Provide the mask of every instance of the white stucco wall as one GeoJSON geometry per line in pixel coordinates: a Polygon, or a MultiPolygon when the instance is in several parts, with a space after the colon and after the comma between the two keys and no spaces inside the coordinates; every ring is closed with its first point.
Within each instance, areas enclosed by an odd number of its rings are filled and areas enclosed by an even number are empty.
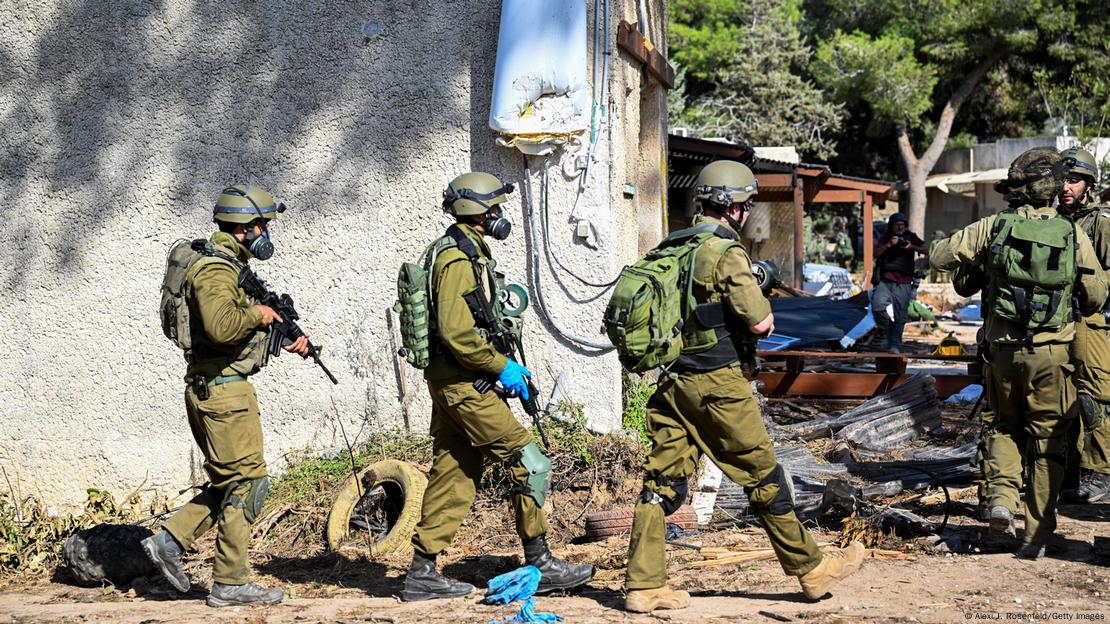
{"type": "MultiPolygon", "coordinates": [[[[285,354],[255,378],[262,409],[268,462],[279,471],[289,451],[341,447],[335,417],[362,441],[375,429],[426,430],[430,406],[419,371],[403,366],[408,396],[402,393],[387,310],[394,304],[396,268],[413,258],[450,223],[439,208],[440,192],[450,178],[469,170],[485,170],[517,183],[523,178],[521,154],[497,146],[487,124],[500,2],[487,0],[468,3],[350,2],[100,2],[100,0],[15,2],[0,29],[0,339],[0,463],[23,495],[34,494],[53,504],[79,503],[88,485],[126,492],[140,485],[168,492],[203,477],[183,412],[182,355],[160,334],[157,305],[165,252],[174,239],[209,235],[212,203],[222,186],[243,180],[268,188],[290,207],[272,230],[279,253],[255,269],[274,286],[295,296],[307,329],[341,383],[334,388],[312,364],[285,354]],[[382,34],[368,41],[359,30],[369,20],[381,22],[382,34]]],[[[568,217],[577,182],[564,176],[565,153],[549,158],[552,241],[560,257],[583,276],[605,282],[636,257],[641,237],[658,237],[659,188],[666,94],[655,85],[643,93],[640,67],[624,55],[614,53],[610,76],[609,124],[600,138],[591,182],[578,212],[599,228],[602,246],[594,251],[574,241],[568,217]],[[632,199],[621,193],[627,183],[640,190],[632,199]]],[[[600,426],[620,426],[620,372],[615,355],[593,356],[558,339],[530,309],[525,344],[536,379],[546,394],[560,371],[570,374],[568,398],[585,404],[588,417],[600,426]]],[[[596,341],[606,296],[581,305],[571,301],[597,293],[560,273],[564,291],[545,262],[541,274],[551,310],[567,329],[596,341]]],[[[510,202],[513,236],[492,246],[504,272],[533,289],[522,211],[522,187],[510,202]]],[[[636,22],[635,2],[611,1],[611,40],[622,17],[636,22]]],[[[657,46],[665,46],[665,1],[649,2],[657,46]]],[[[533,200],[540,197],[537,172],[532,181],[533,200]]]]}

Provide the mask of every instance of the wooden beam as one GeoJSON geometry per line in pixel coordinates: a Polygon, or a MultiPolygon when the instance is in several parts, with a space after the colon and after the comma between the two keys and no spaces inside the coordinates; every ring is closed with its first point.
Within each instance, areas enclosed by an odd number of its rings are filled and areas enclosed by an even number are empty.
{"type": "MultiPolygon", "coordinates": [[[[776,372],[761,371],[752,378],[764,383],[763,395],[771,397],[792,396],[806,396],[840,398],[854,397],[869,398],[877,396],[910,379],[912,375],[869,373],[776,372]]],[[[956,393],[971,383],[981,383],[978,376],[962,374],[935,375],[935,388],[939,398],[943,399],[956,393]]]]}
{"type": "Polygon", "coordinates": [[[822,188],[816,191],[812,196],[806,199],[811,203],[859,203],[864,201],[865,192],[857,190],[833,190],[822,188]]]}
{"type": "Polygon", "coordinates": [[[794,176],[791,174],[780,174],[762,173],[756,175],[759,189],[768,188],[792,188],[794,185],[794,176]]]}
{"type": "Polygon", "coordinates": [[[795,288],[801,290],[803,286],[804,276],[804,209],[805,203],[803,185],[799,183],[795,185],[793,193],[794,213],[794,267],[793,284],[795,288]]]}
{"type": "Polygon", "coordinates": [[[672,89],[674,85],[675,72],[664,55],[647,41],[634,25],[622,20],[618,26],[617,41],[618,47],[646,66],[648,72],[667,89],[672,89]]]}
{"type": "Polygon", "coordinates": [[[874,266],[874,247],[872,222],[873,218],[872,196],[866,193],[862,210],[861,225],[863,229],[862,252],[863,252],[864,290],[869,290],[871,287],[871,276],[874,266]]]}

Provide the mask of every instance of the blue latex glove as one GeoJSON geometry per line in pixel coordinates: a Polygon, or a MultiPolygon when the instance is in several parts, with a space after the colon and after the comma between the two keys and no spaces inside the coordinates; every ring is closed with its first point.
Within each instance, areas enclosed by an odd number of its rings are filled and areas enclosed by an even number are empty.
{"type": "Polygon", "coordinates": [[[484,602],[497,605],[504,605],[533,596],[539,585],[541,574],[537,567],[528,565],[497,576],[489,580],[487,591],[484,602]]]}
{"type": "Polygon", "coordinates": [[[532,374],[528,369],[509,358],[504,368],[499,375],[499,381],[503,388],[508,392],[510,396],[521,396],[527,401],[530,397],[526,380],[531,378],[532,374]]]}
{"type": "Polygon", "coordinates": [[[522,606],[519,613],[510,621],[514,623],[519,622],[541,622],[546,623],[563,621],[563,617],[551,613],[539,612],[534,611],[536,598],[529,598],[522,606]]]}

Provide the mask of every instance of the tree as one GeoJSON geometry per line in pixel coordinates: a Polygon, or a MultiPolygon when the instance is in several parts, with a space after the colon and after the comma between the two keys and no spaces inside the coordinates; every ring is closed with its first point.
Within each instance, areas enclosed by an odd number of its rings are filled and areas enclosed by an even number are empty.
{"type": "Polygon", "coordinates": [[[843,115],[842,107],[832,104],[821,90],[802,76],[813,54],[802,40],[799,28],[802,16],[800,0],[724,1],[706,3],[706,11],[690,11],[690,0],[676,3],[676,19],[691,19],[691,23],[675,25],[675,56],[686,70],[692,104],[675,122],[692,127],[700,135],[735,137],[756,145],[793,145],[803,153],[825,158],[835,153],[835,140],[843,115]],[[695,51],[689,48],[699,41],[704,47],[695,51]],[[696,80],[700,80],[703,91],[698,93],[696,80]]]}
{"type": "Polygon", "coordinates": [[[925,182],[950,137],[958,111],[991,69],[1005,59],[1039,48],[1075,22],[1070,12],[1050,0],[1038,2],[998,2],[994,0],[816,0],[808,5],[810,23],[819,43],[810,69],[818,83],[829,89],[840,103],[864,103],[878,123],[893,132],[898,151],[909,181],[909,217],[912,230],[923,232],[925,212],[925,182]]]}

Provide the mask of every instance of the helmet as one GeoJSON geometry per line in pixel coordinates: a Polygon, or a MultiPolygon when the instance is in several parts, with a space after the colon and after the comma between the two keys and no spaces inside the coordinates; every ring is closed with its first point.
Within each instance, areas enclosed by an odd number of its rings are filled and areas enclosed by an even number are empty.
{"type": "Polygon", "coordinates": [[[443,199],[442,206],[444,211],[456,216],[484,214],[494,206],[505,202],[509,193],[513,192],[515,186],[501,182],[496,176],[482,172],[469,172],[461,175],[452,180],[443,192],[443,199]]]}
{"type": "Polygon", "coordinates": [[[223,189],[214,207],[213,214],[213,220],[217,222],[242,223],[249,223],[259,218],[269,221],[275,219],[279,213],[284,212],[286,208],[283,203],[276,203],[270,193],[261,188],[244,183],[240,183],[223,189]]]}
{"type": "Polygon", "coordinates": [[[1098,167],[1093,155],[1089,152],[1078,147],[1072,147],[1060,152],[1067,166],[1066,173],[1089,177],[1092,181],[1097,177],[1098,171],[1098,167]]]}
{"type": "Polygon", "coordinates": [[[695,182],[695,200],[703,207],[709,203],[723,208],[735,203],[744,202],[757,193],[758,185],[755,176],[748,167],[736,161],[720,160],[708,164],[700,171],[695,182]]]}
{"type": "Polygon", "coordinates": [[[996,183],[995,190],[1003,194],[1009,203],[1030,202],[1040,203],[1051,201],[1061,189],[1065,173],[1064,158],[1054,149],[1041,147],[1028,150],[1017,157],[1010,165],[1007,178],[996,183]]]}

